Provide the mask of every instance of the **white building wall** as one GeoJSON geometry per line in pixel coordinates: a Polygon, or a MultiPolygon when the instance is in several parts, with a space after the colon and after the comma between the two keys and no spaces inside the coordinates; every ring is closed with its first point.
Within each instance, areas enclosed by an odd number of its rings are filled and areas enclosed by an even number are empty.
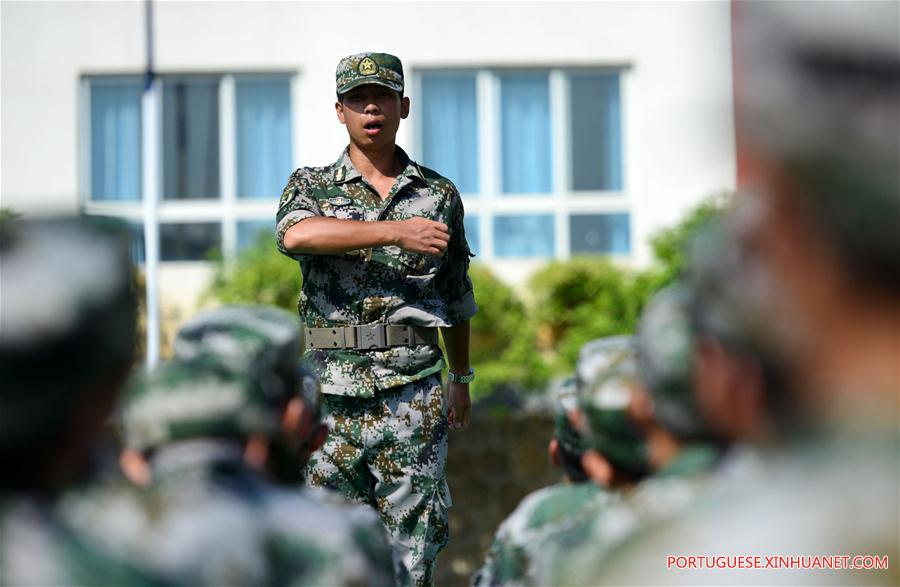
{"type": "MultiPolygon", "coordinates": [[[[346,134],[333,115],[334,67],[341,56],[371,49],[395,53],[402,58],[408,75],[417,68],[443,66],[623,66],[623,133],[626,193],[631,204],[633,261],[643,265],[650,259],[646,239],[656,229],[674,223],[688,207],[712,192],[735,187],[735,167],[731,98],[730,11],[728,2],[620,2],[582,3],[542,2],[456,3],[416,3],[156,2],[156,68],[160,73],[283,71],[298,73],[294,109],[294,156],[298,166],[333,162],[346,142],[346,134]]],[[[144,66],[143,2],[3,2],[0,6],[2,25],[2,158],[0,162],[0,204],[26,212],[73,211],[79,208],[79,79],[82,74],[140,73],[144,66]]],[[[506,277],[515,278],[534,263],[507,263],[506,277]]],[[[412,134],[409,121],[401,127],[399,144],[410,145],[412,134]]]]}

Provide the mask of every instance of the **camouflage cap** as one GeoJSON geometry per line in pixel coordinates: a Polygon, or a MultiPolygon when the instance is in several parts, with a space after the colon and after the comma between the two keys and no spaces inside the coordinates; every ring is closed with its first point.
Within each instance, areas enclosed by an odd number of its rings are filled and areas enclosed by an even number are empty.
{"type": "Polygon", "coordinates": [[[589,447],[587,440],[583,434],[575,428],[570,417],[570,413],[578,410],[578,394],[575,376],[570,376],[561,382],[554,395],[554,435],[562,448],[573,455],[582,455],[589,447]]]}
{"type": "Polygon", "coordinates": [[[632,353],[634,349],[634,338],[626,335],[620,335],[596,339],[584,344],[580,350],[576,366],[576,384],[580,387],[590,384],[603,374],[611,365],[632,353]]]}
{"type": "Polygon", "coordinates": [[[679,438],[688,439],[702,437],[708,433],[701,417],[695,398],[693,379],[693,362],[695,338],[690,317],[691,291],[682,284],[676,284],[657,293],[644,310],[638,327],[637,348],[638,372],[641,381],[653,399],[655,420],[679,438]]]}
{"type": "Polygon", "coordinates": [[[770,337],[768,332],[772,325],[766,314],[770,297],[777,294],[777,286],[768,275],[754,270],[754,264],[744,259],[728,218],[711,223],[698,232],[688,244],[684,274],[685,284],[692,292],[688,307],[692,330],[697,335],[710,336],[733,348],[762,348],[770,337]]]}
{"type": "Polygon", "coordinates": [[[589,440],[590,446],[599,452],[615,467],[633,475],[644,475],[648,468],[648,448],[645,436],[629,414],[629,409],[632,397],[632,386],[637,383],[633,352],[621,356],[591,382],[579,388],[579,407],[583,415],[583,432],[589,440]]]}
{"type": "Polygon", "coordinates": [[[24,446],[59,433],[64,419],[73,413],[72,407],[88,392],[126,373],[134,357],[136,326],[136,301],[132,286],[132,268],[128,252],[129,234],[124,224],[103,219],[61,218],[36,221],[6,219],[0,223],[0,371],[0,448],[24,446]]]}
{"type": "Polygon", "coordinates": [[[396,91],[402,94],[404,90],[404,77],[401,61],[396,56],[384,53],[366,52],[342,58],[336,69],[336,90],[339,97],[355,87],[367,84],[377,84],[396,91]]]}
{"type": "Polygon", "coordinates": [[[174,358],[181,360],[190,360],[201,356],[220,361],[223,366],[252,377],[271,401],[286,403],[291,397],[300,397],[319,419],[321,412],[321,396],[318,378],[312,369],[300,360],[301,336],[298,319],[295,314],[273,306],[257,305],[231,305],[200,313],[183,325],[177,333],[174,345],[174,358]]]}
{"type": "Polygon", "coordinates": [[[188,321],[179,329],[174,342],[174,358],[185,361],[202,355],[220,360],[224,366],[243,372],[254,378],[271,398],[287,401],[296,387],[297,368],[300,352],[300,335],[299,322],[295,314],[275,307],[258,305],[234,305],[203,312],[188,321]]]}
{"type": "Polygon", "coordinates": [[[250,377],[223,366],[220,361],[200,357],[189,361],[172,361],[162,364],[151,373],[137,376],[128,387],[121,409],[121,421],[126,444],[132,448],[143,451],[160,447],[173,441],[197,438],[224,437],[243,438],[257,433],[273,437],[280,434],[282,407],[279,403],[271,401],[257,384],[250,377]]]}

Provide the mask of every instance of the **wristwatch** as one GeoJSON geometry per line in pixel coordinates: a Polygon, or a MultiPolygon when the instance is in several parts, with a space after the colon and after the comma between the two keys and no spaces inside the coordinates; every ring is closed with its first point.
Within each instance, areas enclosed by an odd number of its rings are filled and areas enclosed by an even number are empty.
{"type": "Polygon", "coordinates": [[[470,368],[467,375],[457,375],[452,371],[448,371],[448,378],[449,382],[456,383],[463,383],[467,384],[471,382],[475,379],[475,372],[473,368],[470,368]]]}

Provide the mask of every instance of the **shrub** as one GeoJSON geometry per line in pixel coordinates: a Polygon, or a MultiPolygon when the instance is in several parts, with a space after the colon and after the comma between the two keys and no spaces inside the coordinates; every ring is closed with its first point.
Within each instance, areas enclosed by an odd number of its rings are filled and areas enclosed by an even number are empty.
{"type": "Polygon", "coordinates": [[[535,317],[541,328],[541,343],[546,349],[556,351],[555,371],[564,372],[573,369],[578,353],[583,344],[595,338],[633,332],[639,312],[648,294],[646,279],[638,280],[633,272],[618,266],[602,256],[582,256],[566,261],[554,261],[535,273],[529,282],[535,298],[535,317]]]}
{"type": "Polygon", "coordinates": [[[520,390],[541,389],[551,374],[537,344],[537,329],[526,308],[512,289],[497,278],[487,268],[473,263],[469,273],[472,280],[479,311],[471,320],[470,357],[478,376],[472,386],[472,395],[478,397],[487,395],[505,387],[520,390]]]}
{"type": "Polygon", "coordinates": [[[687,254],[687,246],[693,237],[706,225],[721,214],[730,201],[733,195],[727,192],[723,192],[707,198],[688,212],[680,222],[671,228],[661,230],[651,237],[650,243],[659,273],[659,287],[663,287],[676,279],[679,275],[685,263],[687,254]]]}
{"type": "Polygon", "coordinates": [[[213,259],[215,264],[213,280],[203,296],[215,298],[223,303],[270,304],[292,311],[296,311],[301,282],[301,276],[297,263],[278,253],[271,234],[261,230],[252,246],[240,252],[233,263],[227,263],[219,253],[213,259]]]}

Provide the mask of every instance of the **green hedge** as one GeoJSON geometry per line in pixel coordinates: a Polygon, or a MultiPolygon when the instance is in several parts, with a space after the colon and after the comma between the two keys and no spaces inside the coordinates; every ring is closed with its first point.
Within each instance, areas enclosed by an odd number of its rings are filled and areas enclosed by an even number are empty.
{"type": "Polygon", "coordinates": [[[518,390],[539,389],[545,385],[550,375],[549,366],[538,349],[537,338],[537,326],[526,307],[513,290],[493,275],[488,268],[474,263],[469,272],[472,280],[479,311],[471,321],[470,358],[478,376],[472,386],[472,394],[476,397],[483,396],[507,387],[518,390]]]}
{"type": "Polygon", "coordinates": [[[261,230],[256,236],[253,245],[240,252],[232,264],[223,260],[220,253],[214,256],[214,275],[211,283],[205,294],[206,298],[212,297],[224,303],[270,304],[296,312],[301,283],[301,274],[298,263],[277,252],[272,233],[261,230]]]}

